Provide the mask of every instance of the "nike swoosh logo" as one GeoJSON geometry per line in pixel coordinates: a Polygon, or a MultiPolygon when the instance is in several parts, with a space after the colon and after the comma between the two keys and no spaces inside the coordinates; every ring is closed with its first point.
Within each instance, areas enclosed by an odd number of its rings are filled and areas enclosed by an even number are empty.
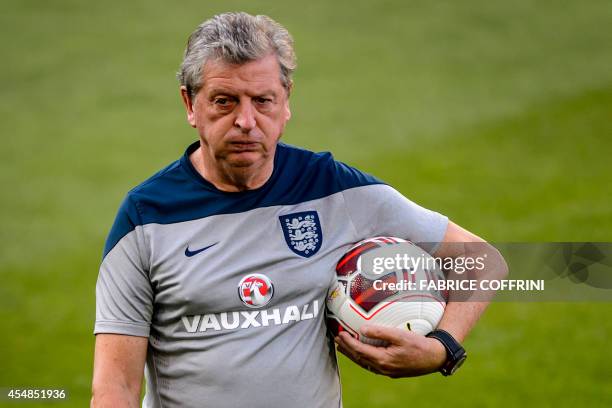
{"type": "Polygon", "coordinates": [[[196,250],[191,251],[190,249],[189,251],[189,245],[185,250],[185,256],[190,257],[194,256],[212,247],[217,244],[218,244],[218,242],[196,250]]]}

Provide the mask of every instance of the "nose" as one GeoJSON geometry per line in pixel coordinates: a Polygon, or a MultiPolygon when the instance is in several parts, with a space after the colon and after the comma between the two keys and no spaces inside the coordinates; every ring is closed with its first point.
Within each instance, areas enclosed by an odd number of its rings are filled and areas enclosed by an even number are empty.
{"type": "Polygon", "coordinates": [[[238,107],[234,125],[244,130],[248,131],[252,129],[256,126],[255,115],[255,110],[250,100],[245,101],[241,101],[238,107]]]}

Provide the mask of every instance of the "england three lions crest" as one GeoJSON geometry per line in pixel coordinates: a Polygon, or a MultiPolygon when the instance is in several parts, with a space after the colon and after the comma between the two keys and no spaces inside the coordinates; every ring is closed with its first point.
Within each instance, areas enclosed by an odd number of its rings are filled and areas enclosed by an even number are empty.
{"type": "Polygon", "coordinates": [[[319,251],[321,246],[323,237],[319,219],[316,211],[304,211],[280,216],[279,218],[286,242],[290,249],[296,254],[307,258],[312,256],[319,251]]]}

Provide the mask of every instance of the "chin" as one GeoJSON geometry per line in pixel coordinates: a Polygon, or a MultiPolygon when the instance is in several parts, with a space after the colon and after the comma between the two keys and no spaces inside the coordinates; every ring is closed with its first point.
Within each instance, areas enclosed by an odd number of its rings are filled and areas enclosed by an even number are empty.
{"type": "Polygon", "coordinates": [[[259,163],[261,163],[266,160],[260,152],[243,152],[239,153],[234,153],[229,156],[227,161],[232,167],[236,167],[243,168],[250,167],[259,163]]]}

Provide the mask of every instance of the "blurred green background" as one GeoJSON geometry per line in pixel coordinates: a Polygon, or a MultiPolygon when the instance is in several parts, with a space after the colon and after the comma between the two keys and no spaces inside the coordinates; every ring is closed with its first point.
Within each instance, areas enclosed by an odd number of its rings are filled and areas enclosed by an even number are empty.
{"type": "MultiPolygon", "coordinates": [[[[453,220],[491,241],[612,241],[612,3],[608,1],[441,1],[297,2],[227,1],[221,2],[107,1],[103,2],[8,0],[1,4],[0,180],[2,185],[0,245],[0,387],[58,387],[67,389],[71,399],[57,406],[85,406],[89,400],[93,352],[94,288],[104,239],[125,192],[180,155],[197,134],[187,125],[174,78],[188,34],[203,20],[218,12],[237,10],[269,15],[285,25],[295,38],[299,64],[292,101],[293,116],[283,140],[315,150],[332,150],[336,157],[386,180],[418,203],[446,214],[453,220]]],[[[612,406],[612,371],[608,337],[612,334],[611,303],[497,304],[492,305],[465,343],[471,357],[457,376],[393,380],[371,374],[342,358],[341,369],[345,407],[454,406],[612,406]]]]}

